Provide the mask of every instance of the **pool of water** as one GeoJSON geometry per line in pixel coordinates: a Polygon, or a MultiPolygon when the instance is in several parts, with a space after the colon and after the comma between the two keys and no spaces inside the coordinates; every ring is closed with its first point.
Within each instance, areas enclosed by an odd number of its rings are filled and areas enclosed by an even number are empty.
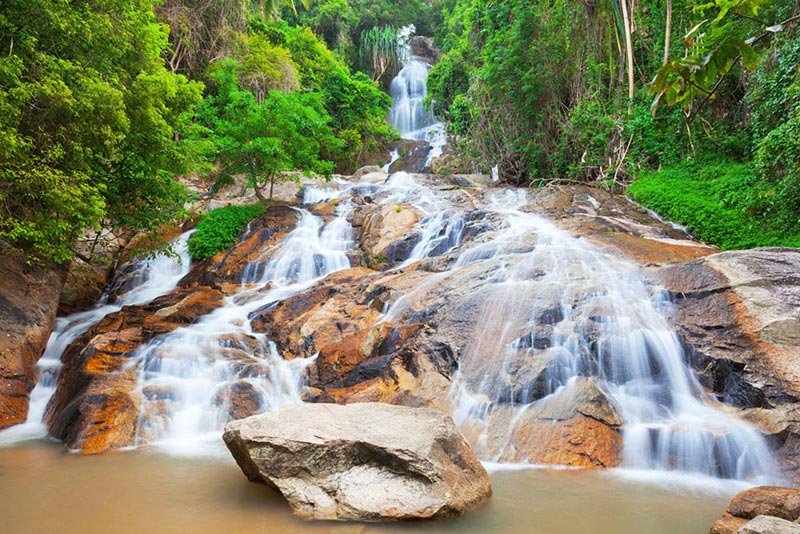
{"type": "Polygon", "coordinates": [[[41,441],[0,450],[0,531],[7,533],[193,533],[282,534],[311,533],[350,534],[419,533],[573,533],[682,533],[705,533],[742,485],[672,477],[659,479],[650,474],[533,469],[512,470],[491,469],[494,494],[490,502],[467,517],[454,520],[383,525],[374,524],[306,523],[295,519],[281,496],[266,486],[248,482],[233,460],[223,455],[198,458],[175,457],[147,448],[98,456],[67,455],[58,444],[41,441]]]}

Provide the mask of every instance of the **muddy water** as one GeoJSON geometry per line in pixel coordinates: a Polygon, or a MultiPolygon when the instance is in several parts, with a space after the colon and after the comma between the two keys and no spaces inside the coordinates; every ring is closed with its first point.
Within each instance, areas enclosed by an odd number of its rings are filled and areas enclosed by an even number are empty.
{"type": "Polygon", "coordinates": [[[466,518],[451,521],[389,525],[309,524],[294,519],[282,497],[265,486],[247,482],[233,461],[222,455],[217,458],[176,458],[146,449],[92,457],[65,454],[58,445],[35,442],[22,448],[0,449],[0,532],[12,534],[70,533],[267,533],[271,534],[322,533],[339,534],[450,533],[530,533],[547,534],[570,533],[705,533],[739,486],[702,487],[673,480],[669,490],[664,488],[665,481],[641,483],[631,476],[614,473],[538,470],[496,471],[491,475],[495,493],[490,503],[466,518]]]}

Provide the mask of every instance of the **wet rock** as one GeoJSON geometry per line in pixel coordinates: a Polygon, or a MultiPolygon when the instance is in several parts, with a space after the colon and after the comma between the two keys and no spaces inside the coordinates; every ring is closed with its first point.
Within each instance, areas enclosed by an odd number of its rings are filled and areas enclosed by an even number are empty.
{"type": "Polygon", "coordinates": [[[626,198],[595,187],[577,185],[573,186],[553,186],[544,188],[535,193],[532,209],[550,218],[576,235],[584,236],[605,245],[610,245],[625,255],[645,264],[659,264],[694,260],[718,252],[717,248],[698,242],[682,230],[655,218],[652,213],[626,198]]]}
{"type": "Polygon", "coordinates": [[[439,60],[441,52],[440,50],[434,47],[433,41],[431,38],[422,36],[414,36],[409,40],[409,45],[414,56],[432,65],[436,64],[439,60]]]}
{"type": "Polygon", "coordinates": [[[264,483],[280,491],[298,516],[307,520],[388,521],[454,516],[469,512],[487,500],[492,492],[487,472],[473,454],[450,418],[437,411],[369,403],[344,406],[319,404],[289,406],[278,411],[230,423],[226,427],[224,439],[237,462],[249,480],[264,483]]]}
{"type": "Polygon", "coordinates": [[[367,184],[381,184],[385,183],[389,176],[386,172],[381,171],[367,174],[361,177],[360,181],[367,184]]]}
{"type": "Polygon", "coordinates": [[[260,413],[264,411],[264,407],[262,403],[263,396],[261,391],[252,383],[244,380],[240,380],[229,384],[224,385],[217,393],[214,398],[215,405],[223,406],[227,414],[231,419],[236,420],[243,419],[260,413]]]}
{"type": "Polygon", "coordinates": [[[361,235],[361,247],[364,251],[368,260],[371,265],[381,267],[391,267],[407,259],[418,238],[414,231],[417,224],[421,217],[417,210],[407,204],[388,204],[371,206],[364,208],[367,212],[364,217],[361,235]]]}
{"type": "Polygon", "coordinates": [[[97,265],[87,263],[76,257],[72,262],[59,299],[59,315],[67,315],[89,309],[96,303],[103,294],[112,266],[109,261],[97,265]]]}
{"type": "Polygon", "coordinates": [[[606,396],[589,378],[579,378],[574,382],[555,394],[529,406],[520,415],[516,409],[500,408],[489,418],[490,439],[496,442],[492,445],[498,450],[507,450],[502,461],[523,462],[593,468],[605,468],[617,466],[621,462],[623,442],[619,429],[624,421],[606,396]],[[502,443],[507,438],[508,444],[502,443]]]}
{"type": "Polygon", "coordinates": [[[298,212],[286,205],[277,204],[270,207],[264,215],[252,221],[238,243],[232,247],[208,260],[193,263],[191,272],[179,283],[183,287],[190,287],[194,285],[209,286],[221,290],[227,294],[232,293],[239,289],[243,279],[258,280],[264,273],[247,267],[250,263],[263,260],[274,251],[273,247],[294,228],[299,219],[298,212]]]}
{"type": "Polygon", "coordinates": [[[389,172],[390,174],[402,171],[413,173],[423,173],[428,170],[427,163],[428,156],[432,150],[432,146],[428,143],[424,141],[403,140],[396,147],[400,156],[395,162],[390,165],[389,172]]]}
{"type": "Polygon", "coordinates": [[[750,520],[736,517],[726,512],[722,517],[713,523],[709,531],[709,534],[738,534],[739,530],[743,525],[747,524],[750,520]]]}
{"type": "MultiPolygon", "coordinates": [[[[155,337],[189,324],[222,305],[223,297],[220,292],[207,287],[193,290],[180,290],[140,306],[128,306],[116,313],[108,315],[100,323],[78,338],[69,346],[62,357],[64,367],[59,378],[57,390],[48,404],[44,419],[51,434],[61,440],[70,448],[88,454],[92,454],[134,445],[142,400],[138,388],[139,361],[135,358],[139,348],[155,337]]],[[[150,389],[143,392],[147,402],[162,403],[170,400],[171,391],[150,389]]]]}
{"type": "Polygon", "coordinates": [[[362,177],[370,174],[382,172],[382,168],[375,165],[370,165],[359,168],[350,178],[353,182],[361,181],[362,177]]]}
{"type": "Polygon", "coordinates": [[[0,278],[3,282],[0,288],[0,429],[25,422],[28,410],[29,396],[36,382],[35,364],[42,354],[55,322],[59,297],[66,275],[65,266],[27,267],[23,256],[4,252],[0,258],[0,278]]]}
{"type": "Polygon", "coordinates": [[[791,525],[800,531],[800,527],[791,521],[797,521],[800,516],[800,490],[792,488],[773,486],[760,486],[743,491],[736,495],[732,500],[725,514],[713,524],[710,530],[710,534],[733,534],[745,532],[760,533],[771,533],[796,532],[793,530],[780,530],[791,525]],[[758,521],[751,525],[754,519],[758,521]]]}
{"type": "Polygon", "coordinates": [[[796,333],[800,328],[800,276],[800,250],[767,248],[747,251],[726,252],[688,263],[667,267],[658,272],[659,279],[672,296],[675,304],[674,322],[685,343],[690,361],[698,372],[702,383],[722,400],[746,408],[759,408],[779,411],[773,419],[784,419],[789,431],[772,432],[781,438],[776,444],[783,444],[778,453],[785,470],[795,477],[800,470],[800,354],[800,342],[796,333]]]}

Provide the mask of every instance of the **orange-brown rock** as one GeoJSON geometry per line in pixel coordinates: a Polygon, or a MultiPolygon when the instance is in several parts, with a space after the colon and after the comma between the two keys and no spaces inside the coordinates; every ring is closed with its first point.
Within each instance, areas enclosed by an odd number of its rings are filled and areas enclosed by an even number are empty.
{"type": "Polygon", "coordinates": [[[264,408],[261,403],[262,396],[255,385],[249,381],[240,380],[228,384],[219,390],[214,399],[216,405],[223,406],[230,418],[234,420],[243,419],[263,412],[264,408]]]}
{"type": "Polygon", "coordinates": [[[206,285],[220,289],[229,294],[240,288],[247,265],[257,260],[261,262],[274,252],[274,246],[293,229],[299,219],[298,212],[285,204],[275,204],[268,209],[264,215],[252,221],[238,243],[232,247],[207,260],[195,263],[189,275],[181,282],[181,286],[186,287],[193,285],[206,285]]]}
{"type": "Polygon", "coordinates": [[[792,521],[800,519],[800,489],[775,486],[759,486],[741,492],[734,497],[727,511],[737,517],[752,519],[760,515],[773,516],[792,521]]]}
{"type": "MultiPolygon", "coordinates": [[[[169,332],[193,322],[222,304],[223,297],[219,291],[206,287],[190,290],[182,289],[141,306],[129,306],[104,318],[100,323],[78,338],[69,346],[62,357],[64,365],[56,391],[49,403],[45,415],[45,421],[52,435],[62,440],[69,448],[90,454],[133,445],[139,421],[141,396],[137,389],[138,366],[135,357],[138,349],[156,336],[169,332]]],[[[159,392],[144,392],[151,397],[159,392]]]]}
{"type": "Polygon", "coordinates": [[[571,186],[553,186],[542,189],[537,193],[534,208],[577,235],[587,237],[602,244],[610,245],[625,255],[645,264],[659,264],[688,261],[716,253],[718,249],[695,240],[681,230],[657,219],[650,212],[621,195],[615,195],[605,190],[588,186],[575,185],[571,186]]]}
{"type": "Polygon", "coordinates": [[[734,497],[725,513],[711,526],[710,534],[739,534],[740,528],[753,519],[760,516],[774,517],[789,521],[796,521],[800,516],[800,489],[774,486],[759,486],[741,492],[734,497]]]}
{"type": "Polygon", "coordinates": [[[590,468],[608,468],[620,465],[623,440],[619,432],[602,423],[587,417],[580,416],[566,421],[526,420],[517,426],[511,437],[511,441],[521,458],[533,464],[556,465],[590,468]]]}
{"type": "Polygon", "coordinates": [[[736,517],[727,512],[725,512],[722,517],[721,517],[712,524],[710,529],[709,534],[738,534],[740,528],[750,520],[747,519],[736,517]]]}
{"type": "MultiPolygon", "coordinates": [[[[624,421],[604,393],[590,379],[580,378],[556,394],[523,408],[499,407],[493,411],[488,421],[489,434],[485,437],[491,449],[504,451],[502,461],[521,462],[591,468],[605,468],[618,466],[622,457],[623,440],[619,430],[624,421]]],[[[480,431],[480,427],[474,426],[467,434],[480,431]]],[[[477,442],[477,437],[473,436],[472,442],[477,442]]]]}
{"type": "Polygon", "coordinates": [[[33,388],[36,380],[35,365],[44,350],[55,321],[60,292],[63,285],[66,272],[65,268],[56,266],[38,267],[27,267],[23,256],[3,251],[0,260],[0,356],[0,429],[25,422],[27,416],[30,392],[33,388]]]}

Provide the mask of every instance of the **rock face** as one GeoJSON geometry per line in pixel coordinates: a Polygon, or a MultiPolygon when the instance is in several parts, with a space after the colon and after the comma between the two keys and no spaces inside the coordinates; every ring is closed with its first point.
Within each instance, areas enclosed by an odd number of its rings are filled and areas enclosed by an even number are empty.
{"type": "Polygon", "coordinates": [[[438,62],[440,57],[441,51],[434,47],[433,40],[427,37],[421,36],[413,36],[409,42],[413,55],[424,61],[425,61],[432,65],[438,62]]]}
{"type": "Polygon", "coordinates": [[[725,252],[687,263],[666,267],[658,272],[658,277],[675,301],[675,323],[685,342],[692,363],[699,374],[703,385],[723,400],[742,408],[759,408],[754,422],[772,441],[787,472],[797,474],[800,464],[800,315],[800,250],[766,248],[747,251],[725,252]]]}
{"type": "Polygon", "coordinates": [[[710,534],[769,534],[774,533],[779,534],[800,532],[800,525],[793,523],[800,518],[800,490],[791,488],[772,486],[762,486],[745,490],[734,497],[724,515],[711,526],[710,534]]]}
{"type": "Polygon", "coordinates": [[[262,216],[251,222],[246,233],[235,246],[205,261],[194,264],[190,273],[180,284],[185,288],[193,285],[210,286],[221,290],[227,294],[238,290],[246,274],[253,278],[264,273],[245,272],[248,264],[271,252],[273,246],[293,229],[298,220],[298,213],[288,206],[279,204],[272,207],[262,216]]]}
{"type": "MultiPolygon", "coordinates": [[[[618,466],[621,462],[623,442],[619,429],[624,421],[605,395],[590,379],[580,378],[573,384],[556,394],[530,406],[511,426],[510,442],[518,457],[511,460],[537,464],[592,468],[606,468],[618,466]]],[[[510,427],[508,422],[491,421],[489,427],[499,429],[510,427]]],[[[515,418],[513,413],[503,414],[504,410],[498,410],[495,417],[515,418]]],[[[506,436],[498,436],[502,440],[506,436]]]]}
{"type": "Polygon", "coordinates": [[[66,269],[58,267],[38,268],[26,268],[24,256],[3,254],[0,258],[0,340],[0,429],[25,422],[28,410],[29,396],[36,382],[35,364],[44,350],[56,317],[59,295],[65,279],[66,269]]]}
{"type": "Polygon", "coordinates": [[[394,173],[400,171],[405,171],[411,173],[422,173],[428,170],[426,165],[428,156],[432,149],[431,145],[424,141],[403,140],[396,147],[399,152],[400,158],[390,165],[389,172],[394,173]]]}
{"type": "Polygon", "coordinates": [[[62,357],[64,365],[56,392],[47,406],[45,420],[51,434],[64,442],[69,448],[92,454],[134,445],[139,422],[141,395],[137,389],[138,368],[135,359],[137,349],[157,335],[164,334],[191,323],[221,305],[222,294],[210,288],[201,288],[194,290],[182,290],[159,298],[146,305],[124,307],[121,311],[110,315],[71,344],[62,357]]]}
{"type": "Polygon", "coordinates": [[[278,411],[228,423],[223,438],[248,480],[264,483],[280,491],[298,516],[308,520],[386,521],[454,516],[468,512],[487,500],[491,494],[491,486],[486,471],[473,454],[450,418],[438,411],[369,403],[344,406],[320,404],[288,406],[278,411]]]}

